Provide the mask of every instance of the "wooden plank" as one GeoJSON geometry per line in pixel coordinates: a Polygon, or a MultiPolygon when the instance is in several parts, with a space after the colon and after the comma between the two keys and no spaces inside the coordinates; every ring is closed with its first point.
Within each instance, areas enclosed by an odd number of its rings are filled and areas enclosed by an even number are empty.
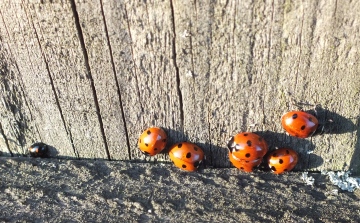
{"type": "Polygon", "coordinates": [[[0,151],[3,155],[10,156],[16,156],[26,154],[26,144],[34,138],[39,136],[30,119],[31,115],[24,100],[23,90],[23,86],[21,82],[19,82],[18,75],[18,71],[14,65],[14,61],[9,52],[9,50],[2,41],[1,43],[0,59],[2,76],[1,74],[0,88],[1,102],[2,106],[0,108],[1,119],[0,124],[0,134],[1,138],[0,147],[0,151]]]}
{"type": "Polygon", "coordinates": [[[88,56],[88,60],[94,82],[95,89],[97,93],[99,106],[108,148],[111,159],[122,160],[126,160],[130,158],[126,128],[123,121],[122,106],[121,102],[122,96],[127,92],[120,92],[118,81],[116,74],[111,45],[108,41],[107,25],[103,16],[103,11],[101,1],[94,0],[92,1],[76,1],[76,7],[79,17],[82,31],[88,56]]]}
{"type": "MultiPolygon", "coordinates": [[[[108,26],[109,39],[113,50],[113,56],[115,63],[116,72],[120,87],[120,91],[125,93],[122,98],[125,118],[128,131],[132,159],[146,159],[137,148],[137,144],[138,138],[142,131],[151,126],[159,126],[165,128],[169,137],[168,146],[177,141],[186,139],[182,132],[181,107],[179,101],[177,86],[176,66],[174,61],[173,46],[173,35],[170,4],[168,1],[164,2],[158,2],[150,1],[142,2],[134,1],[122,2],[114,0],[110,1],[103,1],[105,19],[108,26]]],[[[167,156],[157,155],[157,160],[168,160],[167,156]]]]}
{"type": "MultiPolygon", "coordinates": [[[[24,83],[23,96],[29,105],[28,111],[34,112],[33,118],[28,118],[34,126],[39,126],[39,138],[52,139],[55,133],[48,133],[41,123],[55,123],[53,131],[57,130],[61,136],[59,140],[53,140],[55,144],[60,145],[61,140],[73,140],[75,151],[81,151],[80,157],[124,159],[128,156],[133,159],[145,159],[137,148],[137,139],[142,130],[153,125],[164,127],[169,134],[170,144],[185,139],[195,142],[205,150],[210,165],[217,167],[228,167],[226,140],[239,131],[255,131],[264,136],[272,148],[286,146],[292,147],[302,155],[297,170],[349,169],[360,173],[360,163],[357,158],[360,153],[359,140],[359,63],[359,16],[360,2],[318,1],[267,1],[263,2],[245,1],[148,1],[144,2],[111,0],[83,2],[79,1],[56,1],[24,1],[25,4],[1,2],[3,18],[0,24],[1,36],[12,51],[12,57],[19,67],[17,83],[24,83]],[[306,139],[298,139],[286,135],[280,124],[280,118],[283,113],[296,107],[291,105],[294,100],[311,104],[321,104],[323,108],[319,113],[322,122],[332,118],[335,127],[331,133],[306,139]],[[126,153],[126,138],[129,142],[130,155],[126,153]],[[43,85],[47,96],[39,97],[43,85]],[[35,74],[40,82],[34,83],[35,74]],[[55,113],[55,122],[50,118],[55,113]],[[33,85],[40,89],[30,89],[33,85]],[[34,76],[26,77],[27,72],[34,76]]],[[[2,107],[0,111],[5,114],[9,109],[2,107]]],[[[168,160],[166,156],[160,155],[157,159],[168,160]]],[[[10,130],[10,124],[1,124],[10,130]]],[[[313,109],[309,105],[303,109],[313,109]]]]}
{"type": "MultiPolygon", "coordinates": [[[[8,143],[11,153],[21,155],[27,153],[27,148],[36,142],[42,141],[56,148],[59,156],[65,156],[74,157],[74,152],[70,140],[64,128],[49,79],[48,73],[36,38],[32,26],[28,20],[25,12],[19,1],[10,3],[10,1],[2,1],[0,8],[1,17],[0,20],[0,27],[3,46],[7,51],[5,60],[10,69],[6,73],[4,81],[8,85],[9,89],[4,89],[5,94],[3,94],[4,106],[2,110],[6,116],[2,124],[8,143]],[[9,104],[11,108],[4,104],[9,104]]],[[[56,155],[56,151],[53,151],[52,155],[56,155]]]]}
{"type": "Polygon", "coordinates": [[[359,131],[359,127],[355,127],[356,118],[360,110],[360,103],[354,98],[359,98],[359,91],[360,81],[358,76],[359,66],[356,62],[359,56],[357,52],[359,45],[359,34],[353,31],[359,29],[358,15],[357,11],[360,7],[359,3],[341,4],[335,1],[311,1],[301,4],[297,2],[292,2],[287,5],[284,17],[284,39],[282,67],[283,78],[281,82],[285,91],[290,91],[297,100],[320,105],[327,110],[318,114],[324,123],[328,119],[333,119],[335,127],[335,134],[328,134],[314,137],[310,140],[314,145],[314,154],[322,158],[316,160],[309,158],[309,167],[315,164],[320,167],[315,169],[348,169],[354,151],[358,151],[360,148],[354,146],[359,139],[355,137],[355,130],[359,131]]]}
{"type": "Polygon", "coordinates": [[[40,47],[49,72],[48,76],[51,78],[57,98],[66,127],[71,134],[71,138],[76,152],[79,158],[87,158],[108,159],[104,138],[99,121],[100,117],[99,110],[96,106],[96,93],[92,87],[93,81],[91,73],[87,68],[77,29],[72,7],[70,1],[44,1],[40,4],[22,4],[26,11],[26,16],[33,25],[37,40],[33,40],[40,43],[40,47]]]}
{"type": "Polygon", "coordinates": [[[211,9],[212,5],[202,1],[192,1],[173,1],[174,21],[176,36],[176,54],[177,66],[179,70],[180,87],[183,99],[184,123],[184,131],[189,140],[194,142],[200,146],[204,151],[207,158],[205,164],[216,166],[218,163],[212,159],[218,159],[217,155],[217,151],[222,149],[222,145],[215,141],[210,135],[210,129],[209,116],[211,115],[209,98],[211,98],[209,90],[210,84],[210,71],[212,43],[211,36],[211,24],[204,22],[211,20],[213,16],[211,9]]]}

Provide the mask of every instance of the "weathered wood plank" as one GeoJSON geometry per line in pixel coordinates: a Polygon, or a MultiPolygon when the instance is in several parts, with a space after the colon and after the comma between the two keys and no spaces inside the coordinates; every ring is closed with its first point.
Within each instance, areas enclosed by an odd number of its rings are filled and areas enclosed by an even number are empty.
{"type": "Polygon", "coordinates": [[[54,93],[49,78],[47,68],[36,38],[32,24],[29,21],[26,13],[20,2],[12,3],[9,1],[2,1],[0,9],[1,16],[0,23],[1,34],[3,45],[6,49],[8,57],[6,61],[10,70],[7,72],[3,83],[7,84],[9,88],[4,90],[2,97],[5,103],[10,104],[10,108],[6,114],[7,118],[2,122],[4,131],[10,147],[10,151],[14,154],[26,154],[29,146],[34,142],[43,141],[56,148],[58,148],[59,156],[63,156],[74,157],[74,152],[70,143],[70,139],[65,130],[54,95],[54,93]],[[8,126],[3,123],[10,122],[8,126]]]}
{"type": "MultiPolygon", "coordinates": [[[[318,103],[330,111],[319,114],[325,116],[322,121],[332,118],[336,126],[335,133],[339,133],[313,137],[311,140],[314,145],[314,153],[322,158],[321,169],[348,169],[353,152],[360,149],[354,146],[359,138],[355,136],[355,130],[360,131],[354,125],[360,110],[359,93],[360,79],[358,75],[359,66],[356,62],[359,58],[359,35],[356,30],[360,28],[358,11],[360,7],[358,3],[343,4],[336,1],[310,1],[305,3],[293,2],[287,2],[285,9],[284,22],[282,66],[282,85],[285,91],[290,91],[295,99],[313,104],[318,103]]],[[[309,165],[314,161],[309,159],[309,165]]]]}
{"type": "Polygon", "coordinates": [[[94,82],[95,89],[97,93],[98,102],[105,135],[108,148],[111,159],[121,160],[125,160],[129,159],[129,148],[127,144],[127,135],[123,120],[122,107],[121,101],[122,95],[126,93],[120,91],[116,74],[111,45],[108,41],[107,25],[103,16],[103,10],[99,0],[94,1],[76,1],[76,9],[78,13],[87,52],[89,64],[94,82]]]}
{"type": "MultiPolygon", "coordinates": [[[[151,126],[157,126],[164,127],[167,131],[169,139],[168,145],[170,146],[174,141],[183,140],[182,133],[181,107],[179,101],[179,96],[177,91],[176,72],[176,68],[174,63],[173,44],[173,35],[170,4],[169,1],[149,1],[143,2],[133,1],[121,2],[115,1],[103,1],[105,18],[108,26],[109,37],[113,52],[117,77],[119,82],[121,92],[126,92],[122,98],[125,118],[128,131],[132,159],[144,159],[144,157],[137,148],[137,144],[138,138],[142,131],[151,126]]],[[[168,160],[167,156],[158,155],[156,159],[163,160],[168,160]]]]}
{"type": "Polygon", "coordinates": [[[87,68],[83,52],[79,38],[75,20],[70,2],[66,1],[42,1],[42,4],[23,4],[27,13],[27,17],[33,24],[41,49],[48,68],[52,83],[57,94],[59,106],[61,109],[66,127],[71,134],[71,138],[79,158],[108,158],[99,122],[99,112],[96,106],[96,92],[94,92],[92,87],[93,81],[91,73],[87,68]]]}
{"type": "MultiPolygon", "coordinates": [[[[71,140],[80,157],[107,158],[106,150],[112,159],[146,159],[137,149],[137,139],[142,130],[152,125],[163,126],[169,133],[170,145],[176,141],[188,139],[204,148],[210,165],[217,167],[230,166],[227,156],[226,141],[232,135],[240,131],[255,131],[264,136],[273,150],[275,146],[291,146],[301,154],[298,170],[343,169],[353,168],[355,172],[360,173],[358,157],[360,153],[359,140],[360,83],[359,70],[359,18],[360,2],[319,1],[193,1],[149,1],[143,2],[106,0],[100,1],[22,1],[16,4],[0,3],[3,9],[11,5],[10,10],[0,10],[4,17],[0,24],[2,41],[13,53],[6,60],[9,65],[13,59],[19,67],[17,83],[24,82],[22,99],[28,102],[29,108],[25,111],[32,126],[39,126],[39,138],[61,145],[62,141],[71,140]],[[310,104],[321,104],[323,109],[319,111],[321,122],[332,119],[335,127],[331,133],[306,139],[298,139],[285,135],[280,123],[280,117],[285,111],[297,108],[292,105],[293,100],[310,104]],[[54,123],[53,133],[46,133],[43,123],[54,123]],[[40,81],[35,83],[26,73],[36,74],[40,81]],[[47,98],[39,98],[41,86],[45,88],[47,98]],[[59,140],[53,139],[56,130],[61,135],[59,140]],[[131,154],[127,154],[127,138],[131,154]],[[30,89],[35,85],[40,89],[30,89]]],[[[10,130],[12,120],[3,120],[1,124],[10,130]]],[[[7,117],[8,108],[1,107],[1,117],[7,117]]],[[[157,159],[168,160],[167,156],[159,155],[157,159]]],[[[31,133],[28,142],[37,133],[31,133]]],[[[12,138],[11,131],[5,134],[12,138]]],[[[313,108],[306,105],[305,110],[313,108]]]]}
{"type": "Polygon", "coordinates": [[[174,21],[176,36],[176,58],[179,71],[180,87],[183,98],[184,124],[184,131],[189,140],[199,145],[204,151],[207,158],[206,165],[214,165],[213,159],[216,155],[212,152],[218,148],[214,148],[213,140],[210,136],[209,114],[210,110],[209,101],[209,84],[210,66],[211,60],[210,56],[211,50],[211,24],[205,23],[211,18],[210,5],[204,2],[192,1],[173,1],[174,21]],[[187,9],[192,8],[192,10],[187,9]]]}
{"type": "Polygon", "coordinates": [[[18,74],[16,69],[11,61],[13,61],[9,54],[10,54],[6,48],[2,38],[1,37],[0,50],[0,88],[1,102],[2,106],[0,106],[0,154],[5,156],[20,155],[24,153],[26,144],[34,133],[30,131],[31,127],[28,116],[30,111],[25,106],[23,92],[21,89],[22,85],[18,81],[18,74]]]}

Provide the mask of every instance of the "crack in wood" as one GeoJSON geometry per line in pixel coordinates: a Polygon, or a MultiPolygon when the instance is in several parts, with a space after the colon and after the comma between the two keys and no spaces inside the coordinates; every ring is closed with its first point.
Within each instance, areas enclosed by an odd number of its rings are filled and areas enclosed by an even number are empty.
{"type": "MultiPolygon", "coordinates": [[[[131,52],[132,60],[134,64],[134,76],[136,83],[137,97],[138,95],[139,101],[140,101],[141,97],[137,72],[137,69],[135,61],[133,45],[133,40],[131,31],[130,26],[129,18],[126,6],[125,4],[124,8],[126,19],[128,31],[131,42],[130,47],[131,45],[131,52]]],[[[144,112],[144,109],[142,103],[140,102],[140,108],[142,113],[144,112]]]]}
{"type": "Polygon", "coordinates": [[[176,33],[175,16],[173,2],[174,1],[170,0],[171,15],[173,32],[172,44],[173,60],[176,72],[176,87],[178,95],[180,108],[180,127],[182,132],[184,132],[184,115],[183,102],[183,98],[181,89],[180,84],[180,79],[179,68],[177,63],[177,59],[176,40],[176,33]]]}
{"type": "Polygon", "coordinates": [[[117,95],[118,93],[120,107],[123,124],[126,137],[126,142],[128,150],[128,154],[130,161],[131,159],[131,153],[129,137],[127,126],[126,122],[124,109],[122,100],[122,96],[120,88],[118,78],[117,80],[117,75],[114,61],[112,48],[109,36],[106,20],[103,7],[103,3],[102,0],[100,0],[100,4],[101,12],[104,24],[104,26],[106,37],[107,42],[109,50],[111,64],[117,89],[117,95]]]}
{"type": "MultiPolygon", "coordinates": [[[[67,127],[63,112],[60,104],[58,95],[56,90],[55,87],[54,81],[50,71],[49,64],[44,51],[41,44],[41,40],[40,39],[32,18],[28,14],[26,10],[25,10],[24,10],[28,21],[31,26],[33,27],[34,33],[40,49],[49,79],[53,94],[54,94],[55,100],[57,107],[59,110],[60,116],[66,132],[69,137],[70,142],[74,153],[78,160],[79,159],[80,159],[77,151],[74,145],[73,138],[71,131],[67,127]]],[[[26,8],[26,4],[22,1],[22,6],[23,4],[24,9],[26,8]]]]}
{"type": "Polygon", "coordinates": [[[73,12],[75,24],[78,32],[78,35],[80,43],[84,58],[85,66],[86,66],[87,76],[89,78],[92,91],[93,95],[94,102],[98,119],[100,127],[101,134],[103,139],[105,150],[108,160],[111,160],[110,153],[108,147],[107,140],[101,115],[101,113],[94,81],[91,72],[91,67],[90,69],[88,54],[86,48],[82,30],[78,13],[76,7],[75,1],[71,0],[71,7],[73,12]]]}
{"type": "Polygon", "coordinates": [[[10,148],[8,138],[6,136],[1,123],[0,121],[0,133],[4,139],[7,149],[12,157],[13,157],[13,154],[10,148]]]}

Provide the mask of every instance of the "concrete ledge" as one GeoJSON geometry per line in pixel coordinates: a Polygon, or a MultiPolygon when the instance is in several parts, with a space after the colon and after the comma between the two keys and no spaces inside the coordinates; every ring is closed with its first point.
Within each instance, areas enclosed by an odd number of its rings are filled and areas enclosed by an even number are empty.
{"type": "Polygon", "coordinates": [[[332,185],[326,176],[316,173],[308,174],[316,179],[313,186],[306,185],[301,178],[301,173],[295,172],[277,176],[270,173],[258,172],[250,174],[241,173],[236,169],[206,169],[196,173],[188,173],[177,169],[170,164],[159,164],[79,160],[36,159],[28,158],[2,158],[0,160],[0,221],[63,222],[163,222],[202,222],[206,221],[219,222],[358,222],[360,213],[359,190],[353,193],[340,191],[337,195],[333,190],[338,188],[332,185]]]}

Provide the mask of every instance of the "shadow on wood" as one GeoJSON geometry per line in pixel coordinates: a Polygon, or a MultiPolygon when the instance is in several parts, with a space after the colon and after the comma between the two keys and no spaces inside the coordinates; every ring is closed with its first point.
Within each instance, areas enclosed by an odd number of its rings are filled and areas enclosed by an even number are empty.
{"type": "MultiPolygon", "coordinates": [[[[305,170],[315,168],[321,166],[323,163],[323,158],[313,153],[315,146],[309,139],[305,139],[293,137],[288,135],[284,133],[280,133],[268,131],[256,131],[255,133],[263,137],[268,144],[269,148],[269,151],[273,151],[277,148],[282,148],[287,147],[295,150],[299,155],[299,159],[298,163],[294,169],[295,170],[305,170]]],[[[261,169],[268,170],[266,163],[263,162],[261,169]]],[[[264,160],[268,159],[265,155],[264,160]]]]}
{"type": "MultiPolygon", "coordinates": [[[[352,158],[350,162],[349,170],[354,174],[358,176],[359,174],[360,176],[360,166],[359,162],[360,154],[360,132],[358,129],[356,136],[357,137],[356,141],[355,148],[352,158]]],[[[359,130],[360,126],[360,117],[357,118],[357,123],[356,125],[359,130]]]]}
{"type": "Polygon", "coordinates": [[[341,134],[346,133],[353,132],[356,130],[356,126],[350,119],[338,114],[338,113],[323,108],[317,107],[316,111],[317,113],[316,115],[314,111],[315,110],[309,110],[305,111],[307,112],[314,115],[318,118],[319,122],[319,131],[315,133],[318,134],[341,134]]]}

